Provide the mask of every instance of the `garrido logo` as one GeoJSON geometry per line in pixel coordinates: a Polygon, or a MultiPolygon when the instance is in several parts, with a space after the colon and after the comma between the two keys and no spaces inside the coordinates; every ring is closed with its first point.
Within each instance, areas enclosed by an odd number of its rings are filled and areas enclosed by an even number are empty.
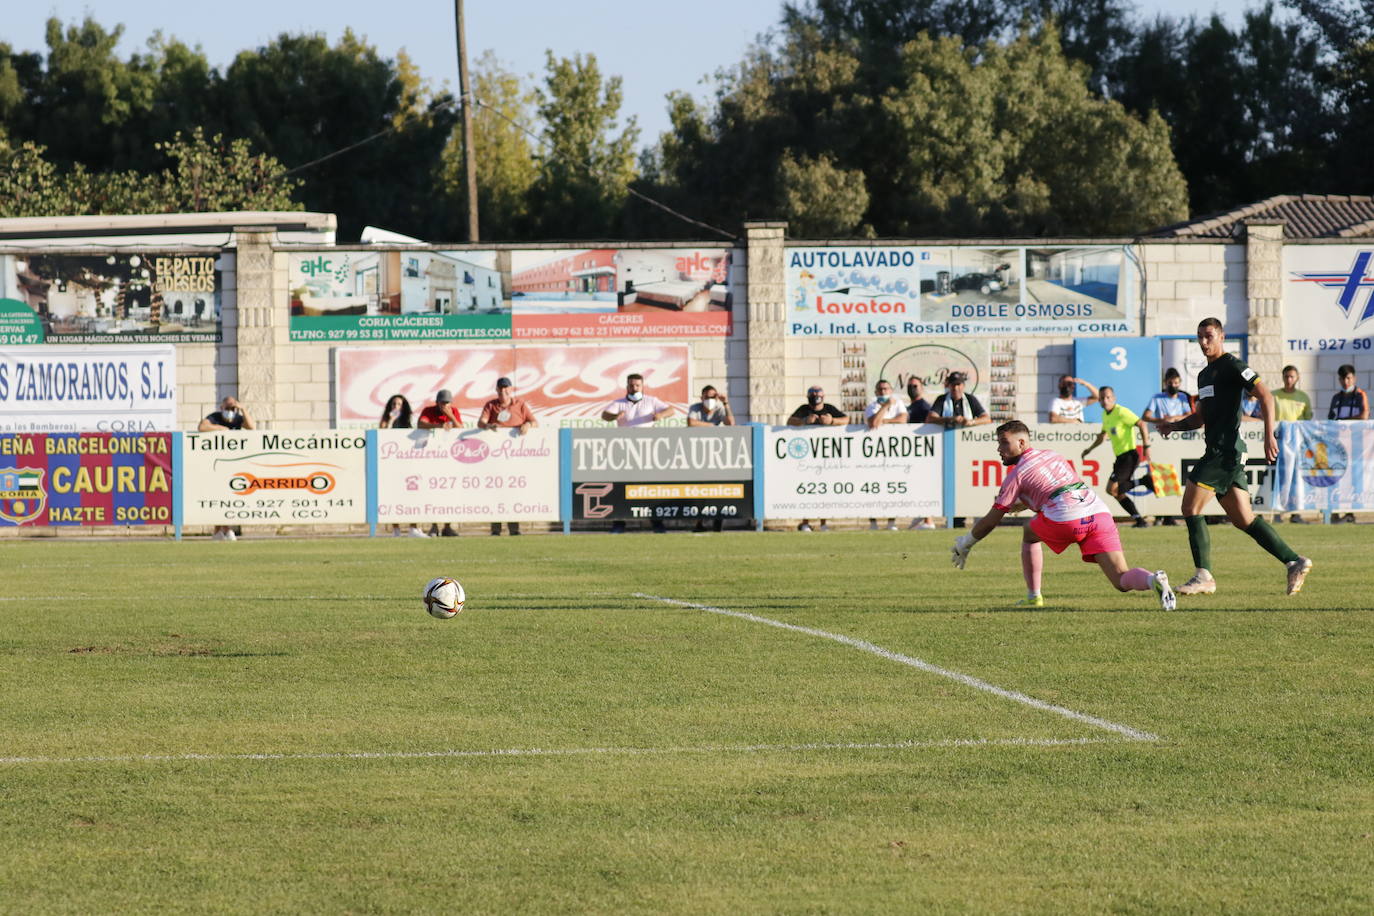
{"type": "Polygon", "coordinates": [[[1374,316],[1374,275],[1370,275],[1369,270],[1374,251],[1362,250],[1356,253],[1349,268],[1342,271],[1293,272],[1296,279],[1291,282],[1313,283],[1325,289],[1337,290],[1336,305],[1346,317],[1358,314],[1353,327],[1357,328],[1374,316]],[[1361,291],[1366,291],[1361,306],[1361,291]]]}

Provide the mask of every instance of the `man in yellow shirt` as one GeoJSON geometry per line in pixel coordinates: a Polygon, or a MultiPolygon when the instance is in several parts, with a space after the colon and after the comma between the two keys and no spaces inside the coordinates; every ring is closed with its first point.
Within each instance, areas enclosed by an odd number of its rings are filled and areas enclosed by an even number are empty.
{"type": "Polygon", "coordinates": [[[1296,367],[1289,365],[1283,368],[1282,373],[1283,387],[1272,392],[1275,401],[1276,421],[1280,422],[1285,421],[1312,420],[1313,414],[1308,394],[1296,388],[1300,376],[1296,367]]]}
{"type": "Polygon", "coordinates": [[[1102,428],[1094,441],[1081,453],[1084,458],[1106,439],[1110,439],[1115,456],[1112,472],[1108,479],[1107,490],[1134,520],[1134,527],[1141,528],[1148,527],[1128,493],[1134,482],[1134,476],[1142,458],[1149,450],[1147,424],[1134,413],[1116,401],[1114,390],[1111,386],[1102,386],[1098,392],[1102,411],[1102,428]],[[1142,447],[1137,449],[1137,436],[1142,447]]]}

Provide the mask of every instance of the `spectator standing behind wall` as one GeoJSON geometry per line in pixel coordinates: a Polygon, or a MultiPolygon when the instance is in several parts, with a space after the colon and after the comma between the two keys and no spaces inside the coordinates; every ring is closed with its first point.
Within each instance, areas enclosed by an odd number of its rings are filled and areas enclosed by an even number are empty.
{"type": "MultiPolygon", "coordinates": [[[[460,428],[462,424],[459,412],[452,404],[452,392],[448,389],[441,389],[435,395],[435,404],[427,406],[420,413],[417,425],[419,429],[451,429],[460,428]]],[[[457,533],[449,522],[445,522],[442,531],[439,531],[437,523],[432,523],[427,535],[434,536],[455,537],[457,533]]]]}
{"type": "MultiPolygon", "coordinates": [[[[875,385],[875,397],[865,408],[865,425],[870,430],[877,430],[887,424],[905,424],[907,420],[907,410],[901,399],[895,396],[890,381],[881,378],[875,385]]],[[[887,522],[886,530],[897,531],[896,517],[890,517],[887,522]]],[[[878,530],[878,520],[870,517],[869,522],[870,530],[878,530]]]]}
{"type": "MultiPolygon", "coordinates": [[[[911,424],[924,424],[930,412],[931,406],[924,396],[924,386],[922,380],[913,375],[907,382],[908,403],[907,416],[907,422],[911,424]]],[[[911,530],[932,530],[936,527],[932,516],[922,518],[913,518],[908,527],[911,530]]]]}
{"type": "MultiPolygon", "coordinates": [[[[219,409],[209,414],[201,420],[198,426],[198,432],[255,430],[255,422],[246,409],[231,395],[227,395],[221,400],[219,409]]],[[[220,540],[237,541],[237,535],[232,526],[214,526],[213,539],[220,540]]]]}
{"type": "MultiPolygon", "coordinates": [[[[1140,418],[1153,425],[1159,421],[1180,418],[1191,414],[1195,408],[1196,401],[1193,396],[1182,390],[1182,381],[1180,372],[1175,367],[1169,367],[1163,375],[1163,389],[1152,397],[1140,418]]],[[[1156,517],[1155,523],[1173,527],[1178,524],[1177,517],[1171,516],[1156,517]]]]}
{"type": "MultiPolygon", "coordinates": [[[[616,423],[619,427],[649,426],[673,413],[673,408],[655,396],[644,393],[643,376],[633,372],[626,377],[626,395],[610,403],[600,415],[603,421],[616,423]]],[[[651,520],[654,533],[665,533],[666,529],[662,520],[656,516],[651,520]]],[[[624,534],[625,524],[623,520],[613,521],[611,534],[624,534]]]]}
{"type": "MultiPolygon", "coordinates": [[[[1296,366],[1288,365],[1283,368],[1282,373],[1283,387],[1271,392],[1274,398],[1275,422],[1286,422],[1304,421],[1313,419],[1313,413],[1309,397],[1305,392],[1297,388],[1300,376],[1296,366]]],[[[1295,511],[1290,517],[1289,522],[1296,524],[1305,524],[1306,520],[1295,511]]],[[[1275,524],[1283,521],[1282,515],[1276,512],[1271,519],[1275,524]]]]}
{"type": "MultiPolygon", "coordinates": [[[[701,390],[701,400],[689,407],[686,422],[689,427],[698,427],[735,426],[735,420],[727,397],[712,385],[706,385],[701,390]]],[[[723,516],[717,515],[713,520],[712,526],[714,531],[719,532],[723,526],[723,516]]],[[[705,519],[698,517],[693,530],[698,533],[705,531],[705,519]]]]}
{"type": "MultiPolygon", "coordinates": [[[[848,415],[825,400],[823,387],[814,385],[807,390],[807,400],[792,413],[787,421],[789,426],[834,425],[848,425],[848,415]]],[[[813,530],[808,519],[803,518],[798,526],[798,531],[809,532],[813,530]]],[[[819,519],[819,529],[824,532],[829,530],[825,519],[819,519]]]]}
{"type": "MultiPolygon", "coordinates": [[[[412,407],[403,395],[397,394],[389,398],[379,422],[379,428],[386,429],[413,429],[412,407]]],[[[408,536],[423,538],[428,536],[413,523],[409,527],[408,536]]],[[[393,536],[401,536],[401,526],[393,523],[393,536]]]]}
{"type": "Polygon", "coordinates": [[[1084,380],[1069,375],[1065,375],[1060,378],[1058,386],[1058,397],[1052,400],[1049,410],[1048,421],[1053,424],[1082,423],[1085,407],[1099,401],[1099,393],[1096,387],[1084,380]],[[1088,389],[1091,395],[1087,400],[1080,400],[1075,395],[1077,385],[1081,385],[1088,389]]]}
{"type": "MultiPolygon", "coordinates": [[[[1328,412],[1328,419],[1344,421],[1369,420],[1368,393],[1356,386],[1355,368],[1350,364],[1343,364],[1338,370],[1339,390],[1333,395],[1328,412]]],[[[1353,513],[1348,512],[1342,517],[1333,514],[1331,518],[1332,523],[1344,522],[1349,523],[1356,522],[1353,513]]]]}
{"type": "Polygon", "coordinates": [[[966,376],[961,371],[949,373],[945,381],[946,392],[940,395],[932,405],[926,422],[952,427],[989,424],[991,419],[983,405],[971,394],[965,394],[966,376]]]}
{"type": "MultiPolygon", "coordinates": [[[[488,401],[484,406],[478,422],[480,428],[493,431],[501,429],[518,429],[521,437],[538,424],[524,399],[515,396],[512,379],[502,376],[496,383],[496,397],[488,401]]],[[[508,533],[512,536],[521,535],[519,522],[507,522],[508,533]]],[[[491,527],[491,536],[501,535],[501,522],[492,522],[491,527]]]]}

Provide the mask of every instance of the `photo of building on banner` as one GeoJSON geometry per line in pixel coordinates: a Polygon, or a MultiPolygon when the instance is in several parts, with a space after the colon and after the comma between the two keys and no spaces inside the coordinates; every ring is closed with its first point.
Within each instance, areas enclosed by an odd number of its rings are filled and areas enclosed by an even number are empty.
{"type": "Polygon", "coordinates": [[[407,348],[338,348],[335,352],[335,426],[343,428],[377,427],[388,400],[396,394],[405,397],[415,415],[433,402],[440,389],[449,391],[464,427],[474,428],[484,405],[496,396],[496,382],[503,377],[512,380],[514,396],[525,400],[541,429],[565,426],[605,427],[601,414],[612,400],[625,396],[627,375],[637,373],[644,377],[644,392],[672,405],[677,426],[683,424],[688,405],[696,399],[690,389],[690,354],[688,344],[611,342],[601,345],[520,345],[407,348]]]}
{"type": "Polygon", "coordinates": [[[931,248],[836,247],[788,248],[786,258],[787,333],[792,336],[837,336],[858,338],[876,336],[981,336],[1040,335],[1107,336],[1132,333],[1138,310],[1135,294],[1140,271],[1122,246],[1057,248],[991,248],[952,246],[931,248]]]}
{"type": "Polygon", "coordinates": [[[568,338],[726,336],[732,331],[731,315],[736,296],[734,290],[743,282],[732,274],[742,268],[742,252],[727,248],[607,249],[512,251],[511,256],[513,333],[516,338],[568,338]]]}
{"type": "Polygon", "coordinates": [[[289,331],[291,340],[309,341],[510,339],[510,311],[494,251],[366,250],[331,249],[290,254],[288,259],[289,331]]]}
{"type": "Polygon", "coordinates": [[[751,428],[663,429],[633,428],[629,429],[573,431],[571,444],[572,518],[579,521],[611,521],[650,520],[657,525],[671,521],[709,521],[752,517],[754,513],[752,432],[751,428]]]}
{"type": "Polygon", "coordinates": [[[183,342],[218,342],[221,337],[220,317],[222,306],[221,257],[218,253],[168,251],[93,255],[33,253],[0,255],[0,344],[183,342]]]}
{"type": "Polygon", "coordinates": [[[167,433],[135,434],[0,434],[0,526],[94,526],[172,524],[172,435],[167,433]]]}

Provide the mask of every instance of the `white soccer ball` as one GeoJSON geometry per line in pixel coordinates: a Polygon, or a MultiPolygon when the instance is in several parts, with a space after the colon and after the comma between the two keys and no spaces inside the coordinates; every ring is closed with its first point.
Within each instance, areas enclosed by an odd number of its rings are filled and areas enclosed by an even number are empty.
{"type": "Polygon", "coordinates": [[[424,589],[424,602],[427,612],[434,617],[441,619],[450,619],[463,610],[466,598],[464,587],[456,580],[450,577],[439,577],[430,581],[424,589]]]}

